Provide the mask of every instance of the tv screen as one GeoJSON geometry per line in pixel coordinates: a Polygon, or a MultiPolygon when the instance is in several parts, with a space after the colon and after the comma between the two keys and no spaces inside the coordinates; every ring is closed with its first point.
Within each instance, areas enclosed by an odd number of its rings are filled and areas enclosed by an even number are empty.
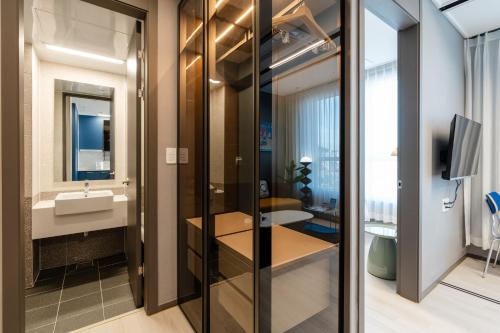
{"type": "Polygon", "coordinates": [[[449,143],[447,155],[447,162],[446,169],[443,173],[443,178],[449,180],[454,180],[476,175],[478,170],[481,134],[481,124],[459,115],[455,115],[451,123],[449,143]]]}

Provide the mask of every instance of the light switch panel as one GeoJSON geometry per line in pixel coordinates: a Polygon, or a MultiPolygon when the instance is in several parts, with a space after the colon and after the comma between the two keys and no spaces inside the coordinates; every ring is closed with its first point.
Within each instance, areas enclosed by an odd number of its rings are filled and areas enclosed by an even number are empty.
{"type": "Polygon", "coordinates": [[[179,164],[187,164],[189,163],[188,148],[179,148],[179,164]]]}
{"type": "Polygon", "coordinates": [[[177,149],[175,148],[166,148],[166,163],[169,164],[176,164],[177,162],[177,149]]]}

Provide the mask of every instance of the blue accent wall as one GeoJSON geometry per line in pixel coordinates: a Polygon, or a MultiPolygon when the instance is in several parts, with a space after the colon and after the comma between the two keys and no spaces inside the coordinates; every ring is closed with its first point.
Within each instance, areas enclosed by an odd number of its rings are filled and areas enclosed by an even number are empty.
{"type": "Polygon", "coordinates": [[[111,176],[109,171],[78,171],[78,178],[75,180],[102,180],[111,179],[111,176]]]}
{"type": "Polygon", "coordinates": [[[79,149],[83,149],[104,150],[104,132],[103,127],[104,121],[102,117],[97,116],[79,115],[79,149]]]}
{"type": "Polygon", "coordinates": [[[79,142],[78,137],[79,137],[78,133],[79,123],[78,111],[75,103],[71,103],[72,125],[72,180],[74,181],[78,180],[78,162],[79,142]]]}

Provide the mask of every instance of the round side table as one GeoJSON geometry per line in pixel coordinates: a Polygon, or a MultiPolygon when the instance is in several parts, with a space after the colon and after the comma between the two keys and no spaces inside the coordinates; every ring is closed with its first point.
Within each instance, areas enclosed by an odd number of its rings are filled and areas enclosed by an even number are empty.
{"type": "Polygon", "coordinates": [[[388,280],[396,280],[396,258],[397,254],[396,245],[396,230],[393,225],[386,225],[379,224],[375,226],[365,225],[365,232],[374,236],[374,237],[371,243],[368,256],[367,269],[369,273],[377,277],[388,280]]]}

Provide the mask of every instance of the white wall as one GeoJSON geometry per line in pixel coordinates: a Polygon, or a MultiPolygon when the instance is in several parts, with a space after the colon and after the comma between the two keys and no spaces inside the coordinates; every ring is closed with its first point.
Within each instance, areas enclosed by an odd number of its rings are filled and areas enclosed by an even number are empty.
{"type": "MultiPolygon", "coordinates": [[[[32,113],[32,168],[32,183],[31,181],[32,202],[33,206],[38,201],[40,192],[40,171],[39,163],[34,161],[40,161],[40,128],[39,100],[39,84],[32,84],[32,103],[31,107],[32,113]]],[[[39,77],[40,63],[37,55],[34,49],[32,47],[32,82],[39,82],[39,77]]]]}
{"type": "Polygon", "coordinates": [[[463,39],[430,0],[422,0],[421,25],[421,123],[420,135],[421,183],[421,222],[422,288],[423,292],[430,287],[455,263],[465,254],[463,239],[464,234],[463,205],[462,188],[456,204],[454,208],[444,214],[441,210],[441,202],[443,198],[453,198],[455,183],[441,179],[441,171],[445,168],[439,164],[439,153],[442,148],[440,141],[446,146],[449,134],[450,123],[455,113],[464,115],[465,86],[463,48],[463,39]]]}
{"type": "Polygon", "coordinates": [[[177,147],[177,38],[178,25],[177,20],[177,0],[158,0],[158,261],[159,305],[177,299],[177,184],[176,165],[165,165],[165,147],[177,147]]]}
{"type": "Polygon", "coordinates": [[[40,192],[49,192],[72,189],[82,189],[82,182],[55,182],[54,177],[54,80],[58,79],[91,84],[115,88],[113,116],[115,123],[114,131],[115,135],[115,170],[116,174],[114,180],[92,181],[92,187],[121,186],[121,182],[126,178],[126,127],[127,115],[126,111],[127,89],[125,76],[85,69],[64,65],[41,61],[39,67],[39,96],[38,100],[39,116],[39,129],[38,139],[40,150],[38,159],[33,161],[33,169],[43,170],[43,177],[40,177],[40,192]]]}

